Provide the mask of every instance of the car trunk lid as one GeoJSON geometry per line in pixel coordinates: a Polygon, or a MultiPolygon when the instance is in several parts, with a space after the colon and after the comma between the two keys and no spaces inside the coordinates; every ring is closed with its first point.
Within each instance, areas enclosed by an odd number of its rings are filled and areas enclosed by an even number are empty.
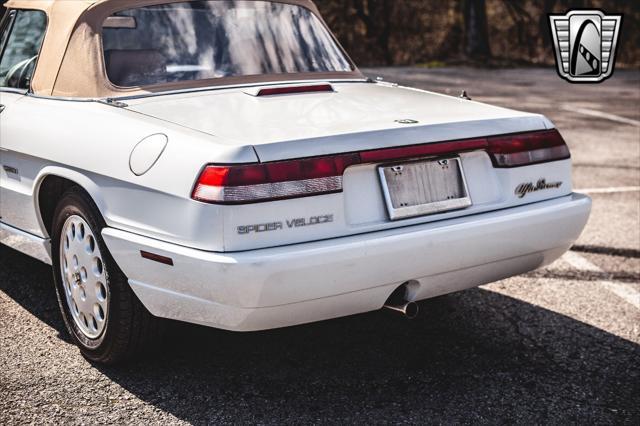
{"type": "Polygon", "coordinates": [[[546,129],[551,125],[543,116],[496,107],[459,98],[384,84],[362,83],[332,83],[332,91],[292,93],[269,96],[255,96],[256,89],[230,89],[129,100],[129,109],[186,127],[216,136],[229,144],[253,145],[261,161],[266,162],[406,145],[546,129]]]}

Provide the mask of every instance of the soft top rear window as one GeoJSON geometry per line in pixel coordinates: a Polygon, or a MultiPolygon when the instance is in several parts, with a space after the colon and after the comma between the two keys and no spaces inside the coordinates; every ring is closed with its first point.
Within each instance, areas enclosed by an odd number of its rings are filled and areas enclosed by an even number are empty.
{"type": "Polygon", "coordinates": [[[114,85],[125,87],[143,86],[182,81],[279,74],[352,72],[353,68],[329,32],[316,15],[306,8],[295,5],[268,1],[220,0],[182,2],[137,8],[119,12],[107,18],[103,24],[102,36],[107,76],[114,85]]]}

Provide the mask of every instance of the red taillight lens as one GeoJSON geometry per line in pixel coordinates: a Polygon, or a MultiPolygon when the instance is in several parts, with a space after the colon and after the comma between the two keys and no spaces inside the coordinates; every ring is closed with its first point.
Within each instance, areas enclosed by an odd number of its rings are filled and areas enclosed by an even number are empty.
{"type": "Polygon", "coordinates": [[[231,166],[207,166],[202,173],[194,189],[192,197],[197,200],[206,202],[228,204],[265,201],[338,192],[342,190],[342,176],[346,168],[361,161],[358,154],[337,155],[339,156],[295,160],[271,163],[231,166]]]}
{"type": "Polygon", "coordinates": [[[508,136],[494,137],[488,139],[488,151],[495,167],[505,168],[522,166],[570,158],[570,152],[565,142],[559,132],[555,130],[535,132],[508,136]]]}
{"type": "Polygon", "coordinates": [[[555,130],[550,130],[504,136],[399,147],[326,157],[301,159],[270,163],[226,166],[211,165],[206,167],[201,174],[193,191],[192,198],[204,202],[224,204],[235,204],[267,201],[332,193],[342,191],[343,172],[350,166],[358,164],[371,163],[458,154],[463,152],[483,150],[488,152],[495,168],[517,167],[570,158],[568,147],[559,133],[555,130]]]}

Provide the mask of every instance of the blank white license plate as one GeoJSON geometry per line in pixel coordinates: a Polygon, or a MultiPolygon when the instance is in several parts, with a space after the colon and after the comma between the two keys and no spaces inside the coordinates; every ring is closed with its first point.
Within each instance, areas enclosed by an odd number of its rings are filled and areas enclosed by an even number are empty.
{"type": "Polygon", "coordinates": [[[448,158],[444,159],[419,161],[380,166],[379,173],[390,219],[394,220],[464,208],[471,206],[472,202],[469,196],[460,158],[448,158]]]}

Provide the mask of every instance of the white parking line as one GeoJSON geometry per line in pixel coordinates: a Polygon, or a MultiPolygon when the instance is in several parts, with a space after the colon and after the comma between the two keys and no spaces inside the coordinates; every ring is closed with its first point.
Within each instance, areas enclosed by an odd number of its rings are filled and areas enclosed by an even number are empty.
{"type": "Polygon", "coordinates": [[[568,111],[590,116],[606,119],[612,121],[618,122],[635,126],[640,128],[640,121],[623,117],[616,115],[603,112],[586,108],[579,108],[573,107],[569,105],[565,105],[561,108],[568,111]]]}
{"type": "Polygon", "coordinates": [[[633,192],[637,192],[640,191],[640,186],[629,186],[625,187],[614,187],[596,188],[580,189],[576,189],[575,192],[590,194],[605,193],[633,192]]]}
{"type": "Polygon", "coordinates": [[[563,256],[563,260],[576,269],[580,271],[598,272],[599,273],[603,272],[602,269],[592,263],[582,256],[572,251],[567,251],[563,256]]]}
{"type": "MultiPolygon", "coordinates": [[[[601,281],[597,283],[607,290],[621,298],[636,308],[640,310],[640,292],[627,285],[610,281],[601,281]]],[[[582,256],[574,252],[570,251],[563,255],[562,259],[574,268],[580,271],[598,272],[602,274],[603,270],[582,256]]]]}

